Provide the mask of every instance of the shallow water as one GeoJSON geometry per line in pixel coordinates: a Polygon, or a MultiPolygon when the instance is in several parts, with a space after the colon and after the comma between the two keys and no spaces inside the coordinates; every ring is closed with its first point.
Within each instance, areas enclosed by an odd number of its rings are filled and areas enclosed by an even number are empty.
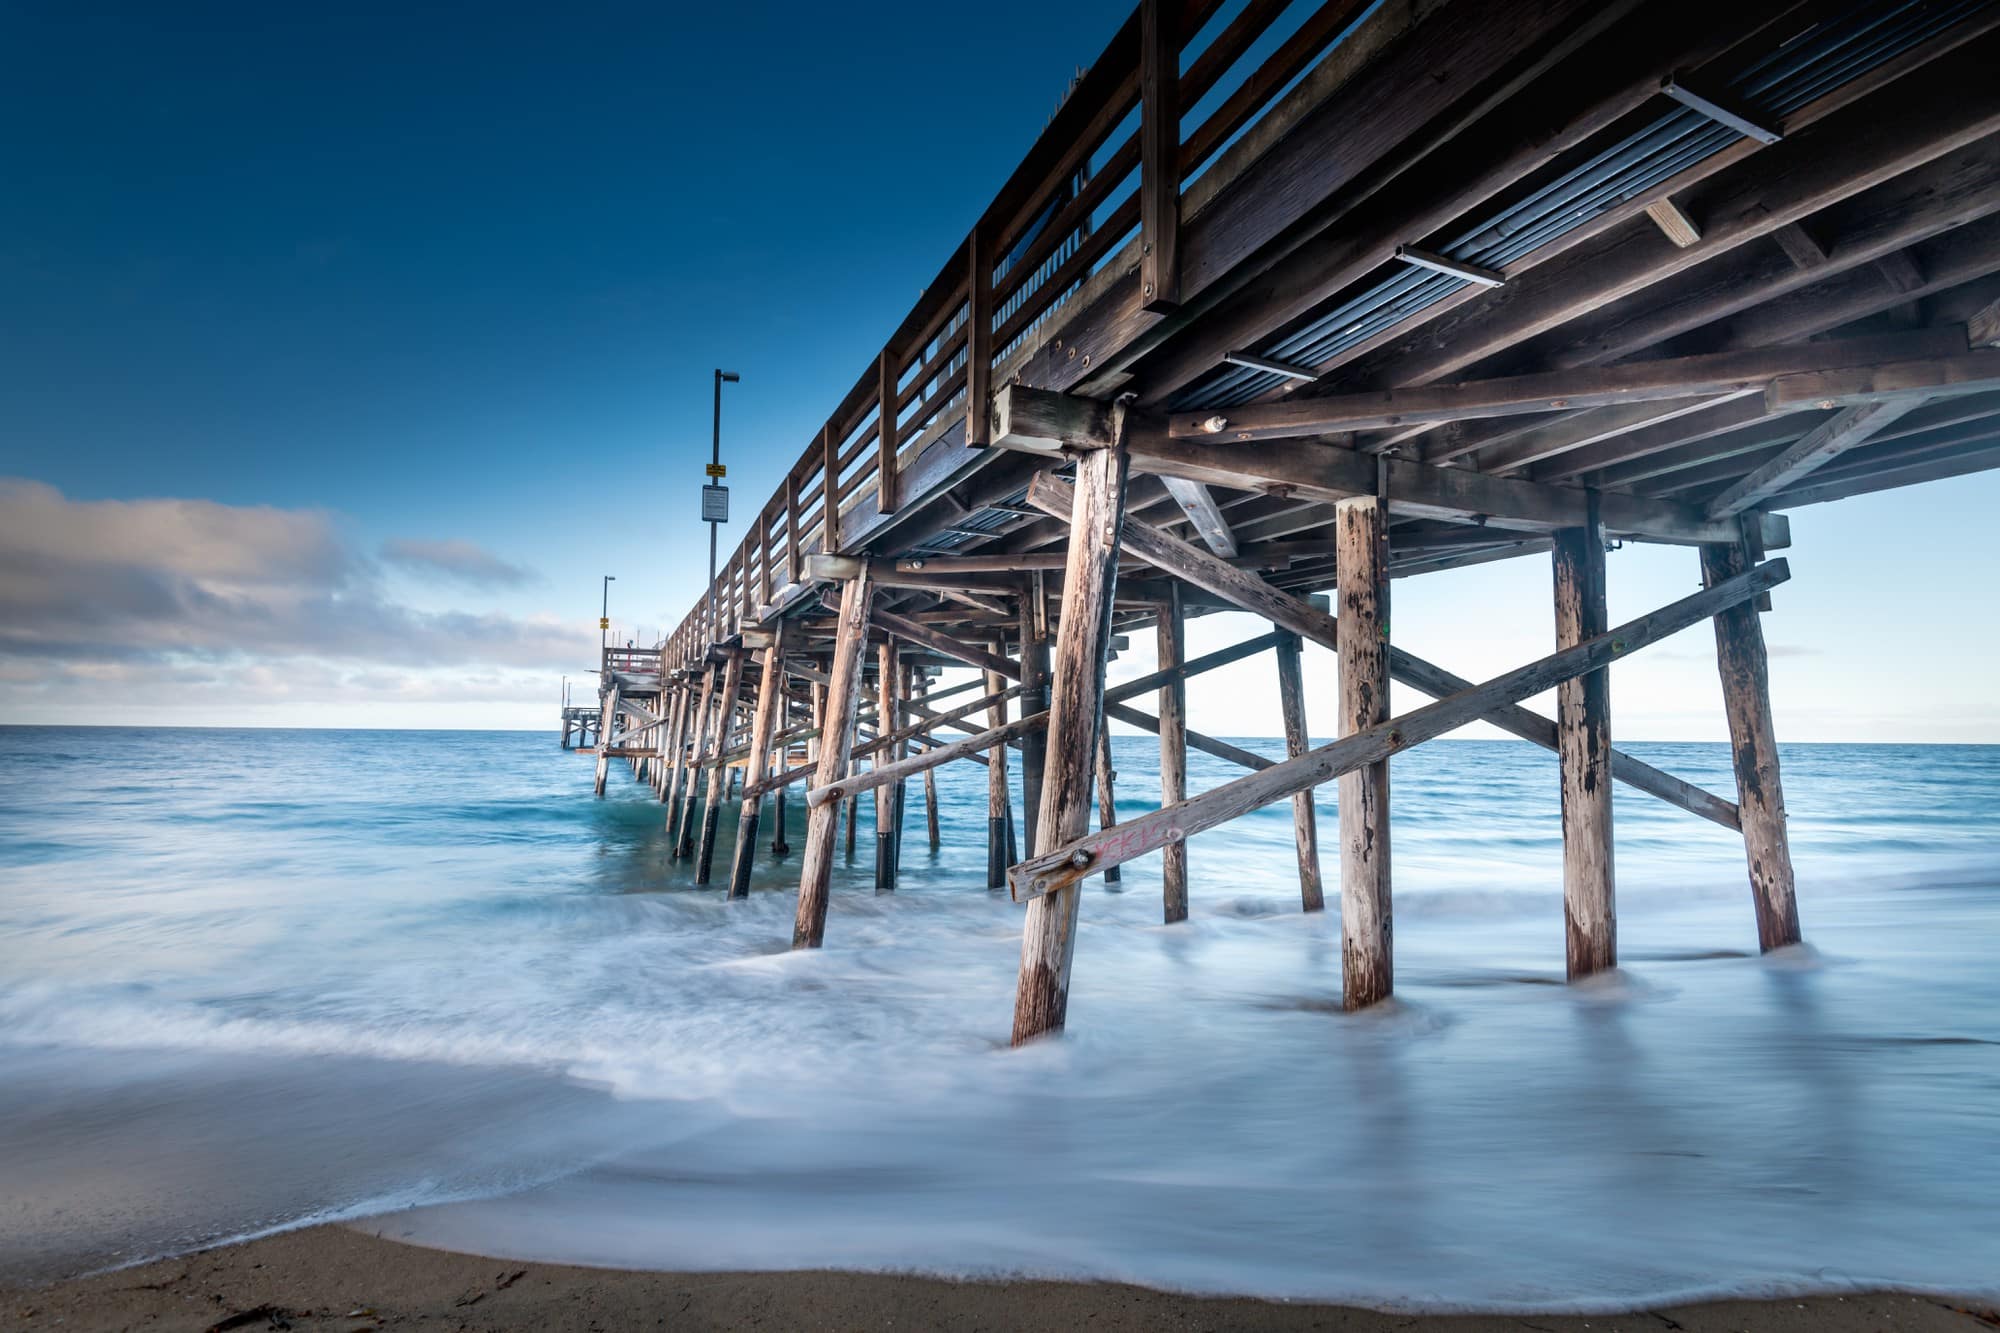
{"type": "MultiPolygon", "coordinates": [[[[663,1268],[852,1267],[1116,1277],[1173,1287],[1441,1308],[1604,1307],[1682,1295],[1889,1285],[2000,1291],[2000,976],[2000,747],[1787,746],[1783,756],[1808,949],[1758,958],[1739,840],[1639,795],[1618,799],[1621,973],[1565,988],[1554,759],[1516,742],[1434,744],[1394,761],[1398,1000],[1379,1012],[1340,1014],[1338,914],[1300,915],[1287,805],[1191,843],[1192,921],[1161,927],[1156,858],[1127,866],[1123,892],[1087,888],[1066,1038],[1007,1051],[1021,908],[984,890],[984,770],[941,772],[945,849],[929,853],[913,785],[901,892],[874,895],[866,807],[856,863],[838,868],[826,950],[788,952],[801,814],[794,802],[790,857],[761,856],[753,898],[729,904],[666,861],[659,807],[617,767],[607,801],[589,798],[589,764],[539,734],[8,729],[0,744],[0,1276],[50,1276],[321,1217],[369,1217],[386,1234],[508,1255],[663,1268]]],[[[1731,790],[1724,746],[1632,745],[1635,752],[1715,790],[1731,790]]],[[[1120,807],[1136,815],[1157,797],[1152,740],[1119,738],[1120,807]]],[[[1195,790],[1235,774],[1194,755],[1195,790]]]]}

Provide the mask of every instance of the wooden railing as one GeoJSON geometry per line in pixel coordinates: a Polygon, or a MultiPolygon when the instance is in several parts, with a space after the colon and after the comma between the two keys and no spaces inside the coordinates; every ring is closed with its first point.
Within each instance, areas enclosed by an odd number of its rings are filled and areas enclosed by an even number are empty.
{"type": "Polygon", "coordinates": [[[1228,21],[1216,21],[1221,0],[1144,0],[1065,99],[1027,155],[785,477],[716,577],[713,602],[705,594],[661,646],[669,670],[702,659],[709,645],[730,637],[785,585],[799,580],[806,553],[856,550],[927,494],[911,494],[912,463],[934,448],[981,448],[987,443],[984,411],[967,414],[966,405],[986,403],[996,378],[1046,341],[1053,316],[1088,277],[1133,248],[1149,309],[1172,309],[1179,289],[1177,240],[1183,187],[1270,110],[1295,79],[1329,49],[1364,7],[1362,0],[1252,0],[1228,21]]]}

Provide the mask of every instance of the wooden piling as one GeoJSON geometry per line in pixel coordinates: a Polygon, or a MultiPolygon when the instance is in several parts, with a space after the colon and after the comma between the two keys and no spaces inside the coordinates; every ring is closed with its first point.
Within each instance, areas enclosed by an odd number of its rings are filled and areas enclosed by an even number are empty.
{"type": "MultiPolygon", "coordinates": [[[[1163,808],[1186,799],[1187,750],[1185,677],[1176,673],[1161,684],[1158,694],[1161,800],[1163,808]]],[[[1162,671],[1182,665],[1185,660],[1185,625],[1180,585],[1169,583],[1169,597],[1158,605],[1156,615],[1156,666],[1162,671]]],[[[1162,847],[1163,917],[1168,924],[1184,921],[1188,914],[1187,851],[1184,843],[1174,842],[1162,847]]]]}
{"type": "Polygon", "coordinates": [[[788,627],[785,621],[778,621],[771,644],[766,650],[760,688],[757,697],[743,781],[745,794],[741,804],[727,897],[734,899],[747,898],[755,854],[762,799],[755,787],[766,776],[774,733],[781,719],[785,676],[783,660],[788,627]]]}
{"type": "MultiPolygon", "coordinates": [[[[1113,766],[1108,726],[1104,718],[1100,715],[1095,760],[1095,779],[1100,829],[1111,829],[1117,825],[1115,791],[1116,772],[1113,766]]],[[[1104,876],[1106,884],[1117,884],[1123,880],[1120,867],[1112,867],[1104,876]]]]}
{"type": "MultiPolygon", "coordinates": [[[[1800,942],[1801,935],[1769,688],[1767,653],[1758,611],[1751,605],[1737,605],[1714,617],[1718,661],[1738,789],[1738,804],[1761,949],[1766,951],[1800,942]]],[[[1705,545],[1699,550],[1704,581],[1708,587],[1747,570],[1753,561],[1747,545],[1740,543],[1705,545]]]]}
{"type": "Polygon", "coordinates": [[[594,795],[600,799],[605,795],[608,774],[609,754],[616,731],[616,718],[621,689],[614,678],[609,690],[601,695],[602,705],[600,716],[599,740],[594,781],[594,795]]]}
{"type": "MultiPolygon", "coordinates": [[[[1047,608],[1044,576],[1039,570],[1024,578],[1019,611],[1019,659],[1022,685],[1021,712],[1023,716],[1047,710],[1049,703],[1049,670],[1047,608]]],[[[1046,736],[1037,734],[1022,737],[1022,779],[1027,845],[1036,846],[1046,754],[1046,736]]]]}
{"type": "MultiPolygon", "coordinates": [[[[895,839],[901,821],[894,784],[877,788],[875,794],[875,835],[876,841],[875,888],[878,893],[893,891],[895,884],[895,839]]],[[[886,736],[893,730],[900,715],[896,644],[893,638],[885,637],[878,654],[877,711],[877,733],[886,736]]],[[[875,764],[894,762],[894,751],[878,751],[875,764]]]]}
{"type": "MultiPolygon", "coordinates": [[[[1004,741],[994,745],[988,755],[988,864],[987,887],[995,890],[1006,886],[1006,868],[1015,860],[1010,840],[1012,832],[1011,799],[1007,771],[1007,746],[1004,741]]],[[[1007,719],[1007,702],[1000,698],[989,706],[987,717],[989,729],[1003,726],[1007,719]]],[[[1006,679],[1000,672],[989,670],[983,674],[987,694],[994,695],[1006,687],[1006,679]]],[[[1005,640],[994,639],[988,647],[995,657],[1005,656],[1005,640]]]]}
{"type": "MultiPolygon", "coordinates": [[[[934,856],[941,850],[941,831],[937,791],[934,770],[927,769],[923,776],[926,825],[929,849],[934,856]]],[[[920,674],[916,678],[913,697],[920,702],[928,698],[929,690],[928,679],[920,674]]]]}
{"type": "Polygon", "coordinates": [[[702,816],[694,879],[695,885],[707,885],[711,878],[714,846],[720,811],[730,772],[722,763],[732,727],[744,669],[745,650],[738,648],[731,651],[725,669],[724,682],[717,701],[716,716],[709,758],[715,763],[710,769],[702,816]]]}
{"type": "MultiPolygon", "coordinates": [[[[1384,759],[1341,775],[1338,780],[1343,954],[1343,990],[1345,1007],[1356,1010],[1389,997],[1393,988],[1393,953],[1389,826],[1389,765],[1384,759]]],[[[1386,508],[1380,497],[1347,498],[1335,505],[1339,735],[1345,736],[1366,730],[1389,718],[1388,636],[1389,632],[1386,508]]]]}
{"type": "Polygon", "coordinates": [[[696,795],[704,772],[696,763],[706,755],[717,673],[714,663],[708,663],[705,668],[692,723],[689,729],[691,750],[676,823],[677,832],[673,842],[673,856],[677,859],[684,859],[693,853],[693,814],[696,795]]]}
{"type": "MultiPolygon", "coordinates": [[[[1567,976],[1573,981],[1616,966],[1616,928],[1611,777],[1609,670],[1597,670],[1564,682],[1556,688],[1563,838],[1567,976]]],[[[1557,648],[1568,648],[1607,631],[1609,623],[1606,598],[1605,545],[1601,522],[1555,532],[1552,553],[1557,648]]]]}
{"type": "MultiPolygon", "coordinates": [[[[1288,758],[1298,758],[1311,748],[1305,710],[1300,638],[1295,634],[1281,633],[1275,645],[1282,716],[1288,758]]],[[[1324,909],[1323,884],[1318,850],[1314,792],[1310,789],[1293,794],[1292,805],[1296,853],[1299,871],[1302,910],[1313,913],[1324,909]]]]}
{"type": "MultiPolygon", "coordinates": [[[[1127,467],[1123,444],[1079,457],[1050,695],[1050,722],[1035,846],[1038,852],[1051,851],[1088,831],[1091,777],[1115,590],[1127,467]]],[[[1027,908],[1012,1038],[1017,1045],[1064,1026],[1079,899],[1079,887],[1073,884],[1032,901],[1027,908]]]]}
{"type": "MultiPolygon", "coordinates": [[[[822,786],[836,782],[847,773],[854,742],[873,585],[865,564],[859,574],[846,582],[842,593],[820,735],[820,758],[815,781],[822,786]]],[[[793,948],[819,947],[823,941],[833,859],[841,802],[831,802],[808,811],[808,830],[803,853],[793,948]]]]}

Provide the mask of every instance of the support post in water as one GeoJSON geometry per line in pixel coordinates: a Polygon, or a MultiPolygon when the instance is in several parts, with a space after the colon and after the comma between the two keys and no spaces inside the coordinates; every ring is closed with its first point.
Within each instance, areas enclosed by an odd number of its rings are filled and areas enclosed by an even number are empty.
{"type": "MultiPolygon", "coordinates": [[[[1112,761],[1109,731],[1107,722],[1100,715],[1095,762],[1095,773],[1100,829],[1107,830],[1115,827],[1117,822],[1114,784],[1116,776],[1112,761]]],[[[1106,884],[1118,884],[1123,880],[1120,867],[1112,867],[1104,874],[1106,884]]]]}
{"type": "MultiPolygon", "coordinates": [[[[1158,695],[1160,770],[1163,808],[1186,800],[1187,745],[1186,738],[1186,679],[1178,673],[1161,684],[1158,695]]],[[[1158,605],[1156,625],[1157,665],[1162,671],[1181,665],[1185,658],[1185,627],[1180,584],[1170,581],[1168,598],[1158,605]]],[[[1174,842],[1162,847],[1163,913],[1166,924],[1184,921],[1188,914],[1187,853],[1184,843],[1174,842]]]]}
{"type": "MultiPolygon", "coordinates": [[[[1801,935],[1769,689],[1767,653],[1757,606],[1740,603],[1713,617],[1725,710],[1731,735],[1741,823],[1761,949],[1766,951],[1800,942],[1801,935]]],[[[1752,567],[1752,556],[1746,542],[1702,545],[1700,555],[1705,586],[1713,586],[1752,567]]]]}
{"type": "MultiPolygon", "coordinates": [[[[1083,454],[1078,461],[1052,684],[1041,805],[1033,846],[1041,853],[1051,852],[1088,832],[1092,772],[1116,582],[1127,465],[1121,421],[1117,445],[1083,454]]],[[[1012,1038],[1018,1045],[1064,1026],[1080,888],[1074,883],[1033,900],[1027,907],[1012,1038]]]]}
{"type": "Polygon", "coordinates": [[[782,619],[776,626],[765,656],[761,685],[758,690],[743,784],[744,796],[740,809],[728,895],[732,899],[747,898],[754,859],[762,799],[756,788],[766,775],[773,735],[781,719],[784,694],[784,652],[788,627],[782,619]]]}
{"type": "Polygon", "coordinates": [[[723,761],[732,727],[743,674],[745,651],[739,648],[731,651],[726,667],[723,687],[718,698],[710,758],[713,762],[704,804],[694,880],[695,885],[707,885],[711,880],[714,846],[722,801],[728,785],[728,771],[723,761]]]}
{"type": "MultiPolygon", "coordinates": [[[[926,821],[929,849],[934,855],[941,850],[941,828],[934,770],[927,769],[924,774],[924,792],[926,821]]],[[[920,675],[916,679],[913,695],[919,702],[928,697],[928,680],[920,675]]]]}
{"type": "Polygon", "coordinates": [[[615,677],[610,688],[600,696],[601,704],[598,749],[594,779],[594,795],[600,799],[605,795],[608,774],[609,752],[615,738],[617,713],[620,700],[620,689],[615,677]]]}
{"type": "Polygon", "coordinates": [[[698,762],[707,753],[707,740],[717,676],[715,665],[711,662],[705,666],[703,681],[690,732],[690,754],[686,780],[677,821],[678,831],[674,839],[674,858],[683,859],[691,855],[694,847],[693,830],[694,809],[703,774],[698,762]]]}
{"type": "MultiPolygon", "coordinates": [[[[1296,634],[1281,632],[1275,647],[1278,669],[1280,699],[1288,758],[1297,758],[1311,749],[1305,710],[1300,638],[1296,634]]],[[[1323,885],[1317,841],[1316,816],[1313,789],[1293,793],[1292,802],[1294,829],[1303,911],[1316,912],[1324,909],[1323,885]]]]}
{"type": "MultiPolygon", "coordinates": [[[[1616,966],[1616,920],[1611,778],[1609,669],[1599,669],[1560,683],[1556,690],[1564,864],[1563,870],[1567,975],[1573,981],[1616,966]]],[[[1557,649],[1570,648],[1608,631],[1604,534],[1592,505],[1593,521],[1586,525],[1555,531],[1552,551],[1557,649]]]]}
{"type": "MultiPolygon", "coordinates": [[[[873,585],[865,564],[857,576],[845,582],[838,617],[822,722],[816,785],[837,783],[847,772],[854,743],[873,585]]],[[[818,807],[808,807],[808,830],[803,854],[793,949],[822,945],[841,802],[830,802],[818,807]]]]}
{"type": "MultiPolygon", "coordinates": [[[[1011,840],[1011,799],[1007,771],[1007,745],[1003,740],[989,750],[987,815],[988,829],[988,889],[1005,888],[1007,867],[1013,862],[1011,840]]],[[[1006,724],[1007,702],[998,698],[988,709],[987,719],[989,730],[1006,724]]],[[[1005,676],[988,669],[983,677],[988,695],[996,695],[1007,686],[1005,676]]],[[[996,658],[1005,656],[1004,640],[994,639],[989,649],[996,658]]]]}
{"type": "MultiPolygon", "coordinates": [[[[1049,673],[1047,610],[1043,575],[1038,571],[1025,576],[1020,599],[1019,630],[1020,679],[1024,689],[1019,707],[1023,717],[1047,710],[1049,705],[1048,678],[1049,673]]],[[[1031,848],[1038,845],[1037,834],[1046,751],[1046,735],[1031,734],[1022,738],[1022,780],[1027,843],[1031,848]]]]}
{"type": "MultiPolygon", "coordinates": [[[[1393,951],[1389,827],[1389,764],[1383,759],[1341,775],[1338,780],[1344,1005],[1352,1011],[1388,998],[1393,988],[1393,951]]],[[[1368,729],[1388,719],[1388,647],[1389,623],[1385,504],[1377,496],[1341,500],[1336,506],[1337,575],[1338,735],[1345,737],[1368,729]]]]}
{"type": "MultiPolygon", "coordinates": [[[[878,893],[893,891],[895,887],[895,838],[900,815],[895,784],[877,787],[875,794],[875,833],[876,839],[875,888],[878,893]]],[[[886,737],[895,729],[900,713],[895,639],[885,636],[878,654],[877,735],[886,737]]],[[[878,751],[873,763],[879,765],[894,761],[892,749],[878,751]]]]}

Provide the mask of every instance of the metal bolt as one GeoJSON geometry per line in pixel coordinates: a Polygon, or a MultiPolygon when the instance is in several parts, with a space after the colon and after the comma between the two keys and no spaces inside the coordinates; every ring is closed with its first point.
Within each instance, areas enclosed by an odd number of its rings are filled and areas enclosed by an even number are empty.
{"type": "Polygon", "coordinates": [[[1085,850],[1080,848],[1070,853],[1069,862],[1072,866],[1079,868],[1086,867],[1090,862],[1090,854],[1085,850]]]}

